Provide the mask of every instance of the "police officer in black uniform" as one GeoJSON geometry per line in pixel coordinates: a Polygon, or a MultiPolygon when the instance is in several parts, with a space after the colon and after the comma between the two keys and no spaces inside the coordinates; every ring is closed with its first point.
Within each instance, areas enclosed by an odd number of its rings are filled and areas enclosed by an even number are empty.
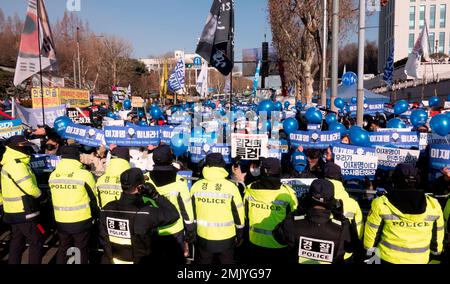
{"type": "Polygon", "coordinates": [[[294,212],[288,215],[285,220],[276,227],[273,232],[274,239],[279,243],[288,245],[291,249],[292,259],[298,260],[298,263],[309,264],[344,263],[344,256],[345,252],[353,252],[354,241],[351,236],[350,225],[342,214],[342,208],[339,208],[342,204],[334,199],[334,189],[333,185],[330,181],[323,179],[317,179],[311,185],[310,190],[301,201],[301,207],[294,212]]]}
{"type": "Polygon", "coordinates": [[[120,178],[123,192],[119,200],[108,203],[101,211],[100,224],[100,230],[101,238],[104,244],[105,254],[108,261],[104,260],[102,261],[115,264],[123,264],[156,263],[152,256],[152,241],[157,234],[157,228],[172,224],[178,220],[179,214],[177,210],[168,199],[163,196],[159,195],[153,185],[144,182],[144,176],[141,169],[133,168],[123,172],[120,178]],[[156,207],[142,200],[149,198],[158,206],[156,207]]]}

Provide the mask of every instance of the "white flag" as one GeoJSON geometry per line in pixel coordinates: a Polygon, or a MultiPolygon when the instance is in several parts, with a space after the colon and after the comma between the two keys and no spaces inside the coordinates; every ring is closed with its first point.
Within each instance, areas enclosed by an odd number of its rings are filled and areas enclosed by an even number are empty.
{"type": "Polygon", "coordinates": [[[14,85],[17,86],[35,74],[39,73],[40,67],[39,56],[41,59],[41,64],[42,70],[48,70],[52,71],[56,70],[56,57],[53,39],[45,6],[43,0],[29,0],[28,4],[27,13],[23,31],[21,36],[21,40],[18,58],[15,72],[14,85]]]}
{"type": "Polygon", "coordinates": [[[417,73],[420,63],[422,55],[425,61],[430,61],[429,52],[430,50],[428,38],[428,29],[426,23],[422,30],[415,44],[412,52],[409,56],[405,68],[405,74],[410,77],[417,79],[419,77],[417,73]]]}
{"type": "Polygon", "coordinates": [[[198,77],[196,87],[197,92],[204,98],[208,96],[208,65],[206,61],[204,61],[202,65],[201,71],[198,77]]]}

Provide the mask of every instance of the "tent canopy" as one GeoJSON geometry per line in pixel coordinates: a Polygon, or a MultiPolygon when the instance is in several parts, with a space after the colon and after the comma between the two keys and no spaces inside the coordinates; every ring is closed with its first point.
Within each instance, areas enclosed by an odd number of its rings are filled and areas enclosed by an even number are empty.
{"type": "MultiPolygon", "coordinates": [[[[357,96],[357,86],[358,85],[354,84],[350,86],[348,86],[342,85],[338,86],[338,97],[342,98],[345,102],[350,102],[352,98],[357,96]]],[[[364,89],[364,95],[367,103],[389,103],[390,101],[390,97],[378,94],[377,94],[366,89],[364,89]]],[[[326,92],[327,94],[327,99],[330,99],[331,94],[331,90],[329,87],[326,92]]]]}

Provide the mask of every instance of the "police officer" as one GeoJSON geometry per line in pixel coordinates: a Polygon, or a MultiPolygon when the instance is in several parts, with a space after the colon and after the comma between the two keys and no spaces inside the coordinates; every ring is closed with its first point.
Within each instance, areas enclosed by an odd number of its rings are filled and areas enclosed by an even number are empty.
{"type": "Polygon", "coordinates": [[[168,226],[158,228],[158,232],[159,236],[157,249],[162,261],[169,262],[174,262],[180,264],[185,263],[184,255],[185,247],[185,242],[193,242],[195,238],[195,229],[192,204],[187,182],[185,179],[177,174],[177,169],[172,165],[173,157],[173,153],[169,145],[161,145],[153,151],[153,157],[154,165],[153,170],[148,174],[149,182],[155,187],[159,194],[165,196],[176,208],[181,217],[174,223],[168,226]]]}
{"type": "Polygon", "coordinates": [[[434,198],[424,194],[422,190],[416,189],[419,182],[418,169],[408,164],[399,164],[395,169],[393,175],[393,189],[386,194],[373,200],[371,209],[367,218],[364,235],[364,247],[372,254],[374,250],[376,255],[380,258],[382,262],[398,264],[426,264],[431,260],[437,259],[443,249],[444,227],[443,214],[438,201],[434,198]]]}
{"type": "Polygon", "coordinates": [[[8,262],[11,264],[20,264],[22,254],[25,249],[25,240],[29,245],[29,264],[40,264],[42,259],[43,247],[43,236],[38,229],[38,218],[40,214],[38,198],[41,196],[41,191],[37,185],[36,178],[29,166],[33,144],[27,141],[24,136],[12,136],[6,145],[6,149],[1,162],[2,167],[1,172],[1,180],[4,211],[3,222],[11,224],[12,230],[12,237],[10,245],[8,262]]]}
{"type": "MultiPolygon", "coordinates": [[[[334,188],[334,198],[342,201],[343,205],[343,212],[345,217],[349,219],[352,230],[352,233],[356,234],[358,239],[362,241],[364,225],[362,212],[359,205],[357,201],[350,197],[344,187],[343,182],[343,178],[341,170],[341,167],[332,162],[327,162],[325,166],[324,171],[325,178],[329,180],[333,184],[334,188]]],[[[349,261],[353,254],[345,254],[345,259],[349,261]]],[[[362,250],[357,252],[362,253],[362,250]]]]}
{"type": "Polygon", "coordinates": [[[108,164],[106,170],[105,174],[100,177],[97,181],[95,191],[98,203],[99,208],[103,207],[110,202],[119,199],[122,192],[122,188],[120,182],[120,175],[126,170],[130,169],[130,158],[129,149],[126,147],[115,147],[111,152],[111,159],[108,164]]]}
{"type": "Polygon", "coordinates": [[[84,264],[88,263],[88,246],[90,235],[90,231],[93,224],[93,219],[98,217],[98,209],[96,199],[93,190],[95,186],[95,181],[93,176],[89,171],[85,170],[79,160],[80,156],[78,148],[73,146],[66,146],[61,148],[61,160],[54,172],[50,175],[49,182],[54,214],[60,243],[57,258],[57,263],[62,264],[67,262],[67,250],[73,246],[80,250],[80,262],[84,264]]]}
{"type": "Polygon", "coordinates": [[[246,193],[244,197],[244,206],[248,222],[249,234],[249,251],[248,255],[252,263],[279,263],[285,260],[286,251],[283,249],[287,245],[282,245],[273,238],[272,232],[276,225],[277,225],[285,219],[286,215],[295,210],[296,210],[298,201],[295,193],[291,187],[282,184],[280,179],[281,171],[281,165],[279,160],[275,158],[268,158],[262,160],[261,169],[261,176],[260,180],[253,183],[246,189],[246,193]]]}
{"type": "Polygon", "coordinates": [[[105,244],[105,254],[109,262],[113,264],[129,264],[154,263],[157,261],[152,254],[152,241],[156,233],[157,228],[170,225],[174,223],[180,218],[177,210],[170,201],[158,193],[152,185],[147,183],[145,184],[144,176],[141,170],[137,168],[132,168],[122,173],[120,179],[123,191],[119,200],[111,202],[101,209],[100,224],[100,232],[105,244]],[[146,204],[143,200],[143,196],[150,198],[155,202],[155,206],[150,203],[146,204]]]}
{"type": "Polygon", "coordinates": [[[333,185],[330,181],[323,179],[318,179],[313,181],[309,191],[301,201],[305,212],[296,211],[288,215],[287,218],[274,229],[273,234],[275,240],[281,244],[288,245],[291,249],[290,256],[302,264],[320,264],[343,263],[344,259],[344,255],[346,251],[351,252],[353,241],[351,237],[350,229],[348,220],[344,218],[335,218],[340,215],[336,213],[335,206],[338,204],[334,198],[334,190],[333,185]],[[332,218],[332,209],[334,213],[332,218]]]}
{"type": "Polygon", "coordinates": [[[204,179],[197,181],[193,186],[191,190],[191,196],[193,201],[194,215],[196,220],[197,232],[198,264],[212,264],[214,256],[218,257],[221,264],[230,264],[234,263],[234,250],[236,246],[241,246],[243,239],[244,217],[244,210],[241,196],[236,185],[227,179],[229,174],[225,169],[226,164],[221,153],[211,153],[206,156],[205,162],[205,166],[202,171],[204,179]]]}

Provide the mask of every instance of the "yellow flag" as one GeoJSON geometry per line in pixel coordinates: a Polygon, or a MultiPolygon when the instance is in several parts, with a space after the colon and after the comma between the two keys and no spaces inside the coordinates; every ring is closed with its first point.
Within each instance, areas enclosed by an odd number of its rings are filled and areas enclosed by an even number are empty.
{"type": "Polygon", "coordinates": [[[160,93],[160,97],[164,97],[167,94],[168,90],[168,67],[167,60],[164,61],[163,73],[161,79],[160,93]]]}

